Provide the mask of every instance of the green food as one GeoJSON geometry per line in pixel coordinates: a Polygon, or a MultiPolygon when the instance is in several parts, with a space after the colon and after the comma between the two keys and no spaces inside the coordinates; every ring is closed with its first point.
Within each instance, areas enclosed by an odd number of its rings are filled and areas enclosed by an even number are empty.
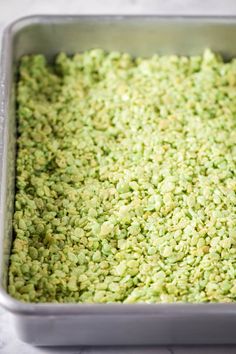
{"type": "Polygon", "coordinates": [[[187,57],[161,56],[134,59],[129,55],[116,52],[106,53],[98,48],[70,58],[61,53],[57,58],[54,66],[49,66],[42,55],[22,57],[18,87],[18,130],[17,183],[14,223],[15,236],[10,263],[9,280],[9,294],[20,300],[34,302],[217,302],[230,302],[236,299],[236,59],[227,63],[207,49],[202,56],[187,57]]]}

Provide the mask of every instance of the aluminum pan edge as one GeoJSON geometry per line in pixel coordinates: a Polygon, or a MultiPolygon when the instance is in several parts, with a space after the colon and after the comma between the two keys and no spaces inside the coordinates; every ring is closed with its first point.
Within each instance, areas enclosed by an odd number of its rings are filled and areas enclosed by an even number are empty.
{"type": "MultiPolygon", "coordinates": [[[[96,22],[103,21],[122,21],[134,19],[141,19],[147,21],[157,20],[160,21],[168,21],[176,23],[183,21],[186,23],[196,22],[194,23],[236,23],[236,16],[193,16],[133,15],[64,15],[35,15],[21,18],[10,24],[4,31],[2,42],[2,50],[0,66],[0,165],[2,168],[0,170],[0,246],[3,245],[3,237],[5,225],[4,218],[4,211],[6,207],[6,197],[3,191],[6,186],[6,166],[8,130],[8,113],[10,93],[10,80],[11,70],[9,58],[12,59],[12,41],[15,33],[31,25],[40,23],[72,23],[78,20],[83,21],[88,19],[96,22]]],[[[0,305],[6,309],[13,313],[29,316],[54,315],[52,316],[71,315],[102,315],[138,315],[142,314],[154,316],[157,315],[174,316],[189,316],[205,314],[213,315],[220,314],[236,315],[236,303],[204,303],[194,304],[188,303],[154,304],[139,303],[135,304],[124,304],[114,303],[102,304],[44,303],[24,303],[17,300],[10,296],[3,287],[3,281],[1,271],[0,273],[0,305]]],[[[0,267],[3,263],[3,247],[0,248],[0,267]]]]}

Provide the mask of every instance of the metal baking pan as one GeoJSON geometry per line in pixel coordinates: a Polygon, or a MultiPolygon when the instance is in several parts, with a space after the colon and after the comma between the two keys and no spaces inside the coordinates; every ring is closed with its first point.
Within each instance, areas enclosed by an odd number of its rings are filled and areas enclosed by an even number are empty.
{"type": "Polygon", "coordinates": [[[236,57],[236,17],[174,17],[140,16],[34,16],[21,19],[13,23],[5,30],[2,49],[0,89],[0,282],[0,304],[11,312],[19,337],[24,341],[36,345],[114,345],[199,344],[236,343],[236,304],[189,304],[185,303],[165,304],[46,304],[20,303],[6,293],[8,264],[12,235],[12,220],[14,200],[15,149],[16,143],[15,96],[14,92],[17,63],[20,57],[25,54],[41,53],[52,59],[56,53],[62,51],[72,53],[98,47],[108,50],[128,51],[133,55],[149,55],[156,53],[184,54],[189,55],[199,53],[206,47],[221,53],[227,58],[236,57]]]}

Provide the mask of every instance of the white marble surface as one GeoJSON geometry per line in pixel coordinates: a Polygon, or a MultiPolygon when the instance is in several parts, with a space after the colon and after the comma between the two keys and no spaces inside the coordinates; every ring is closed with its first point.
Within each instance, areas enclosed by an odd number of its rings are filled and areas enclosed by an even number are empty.
{"type": "MultiPolygon", "coordinates": [[[[5,25],[17,18],[32,14],[132,14],[139,14],[143,13],[150,14],[200,14],[231,15],[236,15],[236,0],[145,0],[63,0],[0,0],[0,36],[5,25]]],[[[65,348],[61,349],[57,348],[35,348],[21,342],[16,338],[9,314],[0,308],[0,354],[47,354],[51,353],[78,354],[139,354],[228,354],[236,354],[236,346],[200,347],[171,347],[165,348],[161,347],[149,348],[65,348]]]]}

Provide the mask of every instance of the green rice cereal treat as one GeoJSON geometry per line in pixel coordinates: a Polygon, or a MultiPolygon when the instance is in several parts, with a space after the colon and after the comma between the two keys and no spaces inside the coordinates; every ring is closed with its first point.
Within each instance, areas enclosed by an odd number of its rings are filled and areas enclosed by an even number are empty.
{"type": "Polygon", "coordinates": [[[54,65],[49,65],[43,55],[24,56],[20,62],[17,101],[18,105],[18,146],[14,226],[15,235],[10,262],[8,292],[15,298],[25,302],[120,303],[213,302],[231,302],[236,300],[236,83],[236,59],[226,63],[219,57],[207,49],[202,56],[189,57],[172,55],[164,56],[154,55],[148,58],[132,58],[128,53],[110,52],[96,49],[69,57],[63,53],[58,55],[54,65]]]}

